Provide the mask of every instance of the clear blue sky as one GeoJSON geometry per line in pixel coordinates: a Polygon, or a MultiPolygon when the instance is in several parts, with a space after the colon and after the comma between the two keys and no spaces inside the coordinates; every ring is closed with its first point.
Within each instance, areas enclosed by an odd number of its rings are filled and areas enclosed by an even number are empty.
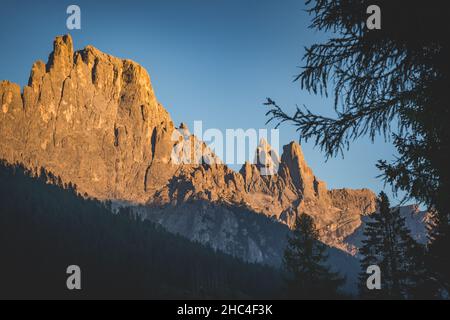
{"type": "MultiPolygon", "coordinates": [[[[271,97],[290,111],[298,104],[304,104],[317,112],[331,115],[332,101],[323,98],[312,96],[300,90],[298,84],[292,82],[294,75],[298,72],[304,47],[315,41],[319,41],[325,37],[307,28],[310,20],[304,9],[304,0],[166,0],[132,1],[17,1],[1,0],[0,17],[0,80],[6,79],[23,85],[27,83],[32,62],[39,59],[46,61],[55,36],[67,33],[72,35],[76,50],[90,44],[109,54],[137,61],[149,71],[157,97],[170,113],[175,123],[185,122],[192,128],[194,120],[202,120],[204,128],[265,128],[265,110],[262,105],[266,97],[271,97]],[[66,30],[66,7],[74,3],[81,7],[82,30],[66,30]]],[[[327,182],[330,188],[348,187],[353,188],[369,187],[376,192],[386,189],[381,180],[376,177],[379,173],[375,166],[377,159],[392,159],[395,153],[394,148],[380,138],[374,144],[366,138],[354,143],[344,158],[331,159],[326,162],[323,154],[310,143],[302,144],[306,159],[318,177],[327,182]]],[[[298,138],[293,128],[285,124],[280,131],[281,145],[298,138]]]]}

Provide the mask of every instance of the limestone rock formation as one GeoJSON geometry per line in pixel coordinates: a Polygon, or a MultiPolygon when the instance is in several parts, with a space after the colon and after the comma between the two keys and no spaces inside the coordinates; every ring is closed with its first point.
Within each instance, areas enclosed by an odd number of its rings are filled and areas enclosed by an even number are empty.
{"type": "MultiPolygon", "coordinates": [[[[210,210],[221,206],[245,208],[292,227],[296,215],[303,212],[312,215],[320,229],[323,242],[347,250],[343,240],[361,225],[361,216],[375,211],[375,196],[370,190],[328,190],[326,184],[318,179],[305,161],[300,145],[294,142],[285,146],[280,158],[264,140],[260,144],[255,154],[256,164],[246,163],[238,173],[230,169],[201,141],[191,135],[186,125],[175,127],[168,113],[156,98],[147,72],[136,62],[112,57],[91,46],[75,52],[71,37],[67,35],[55,38],[53,51],[46,64],[40,60],[33,64],[28,85],[23,88],[7,81],[0,82],[0,157],[12,163],[19,162],[32,169],[45,168],[62,178],[63,182],[76,184],[79,192],[92,197],[160,208],[178,206],[182,209],[189,202],[205,201],[211,204],[210,210]]],[[[203,240],[198,233],[190,237],[203,240]]]]}
{"type": "Polygon", "coordinates": [[[144,201],[153,187],[158,185],[161,173],[166,172],[156,168],[169,160],[171,146],[167,145],[173,125],[167,112],[156,100],[147,72],[138,64],[129,60],[123,60],[109,56],[90,46],[80,51],[74,52],[71,36],[56,37],[53,50],[46,65],[39,60],[33,65],[28,86],[24,87],[22,96],[18,85],[7,82],[0,82],[0,93],[3,112],[0,117],[2,139],[0,143],[1,149],[1,157],[12,162],[22,162],[29,167],[43,167],[62,177],[64,181],[75,183],[80,191],[101,199],[118,199],[130,201],[144,201]]]}

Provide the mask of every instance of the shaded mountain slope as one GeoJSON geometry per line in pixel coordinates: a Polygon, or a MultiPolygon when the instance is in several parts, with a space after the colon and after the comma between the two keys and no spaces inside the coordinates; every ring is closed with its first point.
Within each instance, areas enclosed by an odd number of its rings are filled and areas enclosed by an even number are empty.
{"type": "Polygon", "coordinates": [[[0,249],[3,258],[0,267],[0,298],[175,298],[222,298],[226,299],[243,298],[275,298],[280,295],[281,277],[271,268],[246,263],[167,232],[153,223],[136,219],[128,209],[113,215],[108,207],[98,201],[84,198],[76,194],[72,186],[58,186],[61,180],[43,171],[39,178],[32,178],[20,167],[7,166],[0,163],[0,249]],[[66,290],[66,268],[72,264],[79,265],[82,271],[82,291],[66,290]]]}

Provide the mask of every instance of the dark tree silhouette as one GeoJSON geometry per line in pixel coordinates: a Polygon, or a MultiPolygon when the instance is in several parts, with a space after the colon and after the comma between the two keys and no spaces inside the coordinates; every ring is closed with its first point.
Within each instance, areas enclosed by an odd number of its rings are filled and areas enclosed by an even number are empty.
{"type": "Polygon", "coordinates": [[[429,266],[445,289],[450,290],[450,259],[447,253],[450,243],[449,227],[450,195],[450,110],[448,106],[449,68],[448,57],[450,56],[448,30],[449,12],[444,1],[378,0],[374,1],[358,0],[307,0],[307,7],[312,19],[311,28],[333,34],[325,43],[315,44],[305,50],[303,71],[296,77],[302,88],[315,94],[326,95],[333,92],[336,117],[327,117],[314,113],[306,106],[298,107],[293,115],[287,114],[272,98],[267,100],[269,121],[276,121],[278,125],[286,121],[296,126],[302,140],[313,139],[328,157],[343,153],[355,139],[365,135],[373,139],[379,136],[393,140],[399,155],[391,164],[381,159],[377,165],[385,181],[391,184],[395,192],[402,190],[406,192],[407,198],[414,199],[426,205],[435,215],[435,224],[430,235],[429,266]],[[381,8],[381,30],[368,30],[366,26],[366,8],[374,4],[381,8]]]}
{"type": "Polygon", "coordinates": [[[361,260],[360,293],[362,298],[406,299],[423,298],[429,298],[429,291],[424,289],[427,282],[427,275],[423,265],[424,259],[424,248],[411,237],[410,232],[406,227],[405,220],[400,214],[399,208],[391,209],[390,202],[385,192],[381,192],[377,200],[379,211],[374,213],[370,216],[371,221],[367,222],[364,232],[365,239],[359,253],[364,257],[361,260]],[[367,276],[366,271],[369,265],[376,265],[380,267],[381,271],[381,290],[368,290],[366,284],[367,276]]]}
{"type": "Polygon", "coordinates": [[[30,173],[19,166],[10,166],[0,161],[0,251],[2,256],[0,264],[0,299],[193,299],[277,298],[282,280],[277,271],[265,266],[247,263],[167,232],[157,225],[140,219],[131,210],[124,208],[113,214],[110,203],[103,203],[96,200],[81,197],[72,184],[64,185],[59,178],[44,170],[38,171],[40,176],[30,177],[30,173]],[[66,287],[66,267],[74,264],[80,266],[82,273],[82,291],[69,291],[66,287]]]}
{"type": "Polygon", "coordinates": [[[325,245],[319,241],[319,235],[313,220],[309,215],[302,214],[296,217],[295,226],[292,235],[288,240],[288,245],[285,251],[284,260],[284,266],[288,274],[287,279],[287,292],[289,298],[299,299],[338,298],[338,289],[345,281],[332,271],[326,264],[327,258],[325,245]]]}

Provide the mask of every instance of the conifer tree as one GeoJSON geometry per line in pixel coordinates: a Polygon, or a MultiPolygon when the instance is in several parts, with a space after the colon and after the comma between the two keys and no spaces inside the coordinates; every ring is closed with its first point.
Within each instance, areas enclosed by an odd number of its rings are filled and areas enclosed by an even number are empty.
{"type": "Polygon", "coordinates": [[[426,288],[430,293],[434,295],[433,298],[437,298],[448,297],[450,290],[450,278],[449,274],[450,268],[450,258],[448,254],[448,250],[450,241],[450,225],[448,216],[445,216],[441,214],[434,209],[431,209],[430,220],[427,225],[428,229],[428,248],[425,259],[426,263],[425,267],[428,269],[429,277],[426,288]]]}
{"type": "Polygon", "coordinates": [[[319,235],[313,220],[308,214],[302,214],[296,217],[295,226],[291,236],[288,240],[288,245],[285,251],[284,258],[284,266],[289,275],[287,281],[288,297],[296,299],[334,298],[338,296],[338,288],[343,284],[344,280],[335,273],[330,270],[326,263],[327,258],[325,245],[319,241],[319,235]]]}
{"type": "Polygon", "coordinates": [[[410,233],[405,224],[405,219],[401,216],[399,208],[391,209],[389,200],[385,192],[380,192],[378,199],[378,211],[372,214],[371,221],[367,222],[364,232],[365,237],[360,253],[362,256],[361,265],[362,271],[360,275],[360,292],[362,298],[377,298],[390,299],[421,298],[425,291],[416,289],[425,287],[424,248],[411,237],[410,233]],[[371,265],[376,265],[380,267],[381,271],[381,290],[368,290],[366,283],[367,277],[366,270],[371,265]]]}
{"type": "Polygon", "coordinates": [[[305,49],[301,71],[295,79],[309,93],[334,97],[334,114],[324,114],[300,103],[292,115],[271,99],[267,99],[269,121],[274,120],[279,125],[287,121],[295,126],[301,141],[311,140],[324,151],[327,157],[343,154],[357,138],[366,137],[373,140],[381,136],[391,138],[399,156],[394,161],[380,160],[377,165],[385,181],[391,185],[395,191],[403,191],[407,197],[424,205],[436,215],[436,222],[431,233],[427,266],[448,296],[450,292],[450,259],[448,253],[450,242],[450,139],[448,86],[450,75],[448,60],[450,45],[448,34],[449,11],[443,1],[431,0],[425,5],[420,0],[377,0],[376,4],[382,9],[382,26],[380,30],[371,30],[366,26],[367,8],[375,3],[370,0],[306,0],[307,11],[312,17],[311,28],[329,35],[328,39],[323,42],[316,42],[305,49]]]}

